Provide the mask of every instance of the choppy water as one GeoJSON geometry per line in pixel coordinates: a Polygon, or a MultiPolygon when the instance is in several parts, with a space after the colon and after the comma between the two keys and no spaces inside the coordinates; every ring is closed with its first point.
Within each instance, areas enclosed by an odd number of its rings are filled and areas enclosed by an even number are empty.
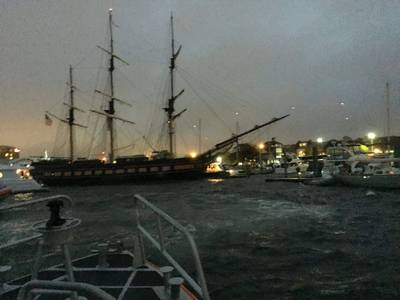
{"type": "MultiPolygon", "coordinates": [[[[288,183],[265,183],[262,176],[215,181],[202,180],[159,184],[53,188],[49,194],[66,194],[74,198],[74,210],[73,215],[83,220],[73,247],[74,256],[79,256],[90,250],[96,242],[106,239],[127,238],[136,225],[132,194],[140,193],[189,228],[198,244],[212,299],[400,299],[400,198],[398,192],[376,192],[375,196],[366,197],[366,189],[355,189],[343,187],[319,187],[288,183]]],[[[23,237],[33,222],[47,217],[47,212],[39,208],[31,211],[19,210],[10,215],[0,215],[0,243],[23,237]]],[[[15,273],[25,271],[34,250],[33,243],[2,253],[0,263],[16,263],[15,273]]],[[[182,262],[190,267],[190,256],[184,247],[176,246],[180,239],[171,233],[169,237],[170,247],[178,252],[182,262]]],[[[20,198],[7,200],[11,202],[25,200],[20,198]]]]}

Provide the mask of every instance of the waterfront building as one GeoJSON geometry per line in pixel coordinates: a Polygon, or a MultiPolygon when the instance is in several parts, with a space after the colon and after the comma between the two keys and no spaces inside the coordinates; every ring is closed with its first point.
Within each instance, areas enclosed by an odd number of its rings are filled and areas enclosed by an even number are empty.
{"type": "Polygon", "coordinates": [[[9,160],[18,159],[19,157],[20,151],[21,150],[13,146],[1,145],[0,146],[0,159],[3,160],[9,160]]]}

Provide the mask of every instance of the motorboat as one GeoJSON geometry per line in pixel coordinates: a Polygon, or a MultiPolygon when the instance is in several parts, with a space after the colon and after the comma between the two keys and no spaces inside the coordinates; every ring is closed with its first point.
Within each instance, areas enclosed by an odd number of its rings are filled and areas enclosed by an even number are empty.
{"type": "Polygon", "coordinates": [[[43,190],[43,187],[32,178],[29,167],[22,164],[0,164],[0,183],[4,186],[8,187],[12,193],[19,193],[39,191],[43,190]]]}
{"type": "Polygon", "coordinates": [[[343,184],[347,185],[371,188],[394,189],[400,188],[400,169],[393,166],[393,160],[389,159],[375,159],[377,160],[365,161],[353,161],[350,165],[350,172],[348,172],[348,168],[339,168],[339,171],[332,173],[335,180],[343,184]]]}
{"type": "Polygon", "coordinates": [[[369,156],[365,153],[355,151],[350,148],[342,146],[337,146],[330,149],[328,149],[328,159],[324,162],[324,166],[322,170],[322,174],[329,174],[336,182],[347,185],[371,188],[394,189],[400,188],[400,169],[394,165],[395,163],[400,161],[399,159],[393,158],[379,157],[369,156]]]}
{"type": "Polygon", "coordinates": [[[308,163],[303,161],[297,157],[295,156],[288,156],[285,162],[283,159],[280,163],[276,164],[273,165],[275,175],[276,174],[282,175],[286,174],[290,175],[294,174],[298,175],[299,174],[303,174],[307,171],[309,167],[308,163]]]}
{"type": "MultiPolygon", "coordinates": [[[[40,221],[31,226],[36,235],[0,246],[0,251],[10,247],[15,247],[28,241],[37,241],[37,249],[32,269],[32,273],[0,284],[0,299],[50,299],[54,300],[63,299],[79,300],[86,299],[93,299],[114,300],[118,299],[175,300],[210,300],[205,278],[197,247],[193,238],[186,228],[146,199],[139,195],[135,195],[131,201],[135,201],[136,219],[136,230],[130,235],[133,240],[132,247],[127,247],[122,241],[114,241],[107,243],[100,243],[88,254],[75,259],[71,258],[69,248],[74,239],[74,232],[81,225],[81,220],[71,216],[72,201],[68,196],[58,195],[0,207],[0,214],[5,212],[9,214],[13,209],[35,205],[46,204],[50,209],[50,220],[40,221]],[[172,229],[185,238],[191,249],[195,268],[195,279],[179,264],[176,256],[174,257],[168,243],[168,232],[172,229]],[[60,249],[63,257],[63,262],[48,268],[41,269],[47,256],[44,251],[48,249],[60,249]],[[148,260],[145,253],[145,240],[158,250],[167,265],[160,266],[148,260]],[[70,213],[61,218],[60,211],[63,206],[68,207],[70,213]],[[158,231],[154,234],[152,229],[154,224],[158,224],[158,231]],[[148,225],[149,218],[154,218],[152,224],[148,225]]],[[[11,266],[0,266],[0,272],[4,273],[11,270],[11,266]]],[[[182,238],[179,243],[184,243],[182,238]]]]}

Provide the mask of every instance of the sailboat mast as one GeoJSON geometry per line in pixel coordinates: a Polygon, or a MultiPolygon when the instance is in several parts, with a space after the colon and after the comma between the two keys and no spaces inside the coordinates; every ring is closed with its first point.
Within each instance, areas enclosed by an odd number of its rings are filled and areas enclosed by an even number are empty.
{"type": "Polygon", "coordinates": [[[171,92],[169,101],[168,102],[168,123],[169,145],[169,152],[174,155],[175,148],[174,145],[174,133],[175,135],[174,128],[173,120],[174,106],[174,82],[175,54],[175,46],[174,37],[173,16],[171,12],[170,22],[171,32],[171,56],[169,70],[170,68],[170,92],[171,92]]]}
{"type": "Polygon", "coordinates": [[[114,62],[114,54],[113,56],[114,51],[113,42],[112,19],[112,10],[110,7],[109,12],[109,20],[110,42],[110,54],[109,65],[110,89],[110,98],[108,108],[105,112],[109,115],[107,119],[108,128],[110,136],[110,144],[109,161],[112,162],[114,161],[114,128],[113,117],[111,117],[115,114],[114,101],[114,84],[113,80],[114,62]]]}
{"type": "Polygon", "coordinates": [[[171,34],[171,55],[169,68],[170,70],[170,97],[168,100],[168,106],[163,109],[167,112],[168,124],[169,146],[169,151],[174,157],[176,153],[175,134],[175,119],[181,115],[187,110],[185,109],[178,113],[174,115],[175,109],[174,105],[175,101],[185,90],[181,90],[178,94],[175,95],[174,88],[174,78],[175,62],[177,58],[182,47],[180,45],[176,51],[175,50],[174,30],[173,23],[173,16],[171,12],[170,22],[171,34]]]}
{"type": "Polygon", "coordinates": [[[386,82],[386,113],[387,117],[386,122],[386,128],[387,150],[390,150],[390,145],[391,125],[390,105],[390,91],[389,82],[386,82]]]}
{"type": "Polygon", "coordinates": [[[69,71],[69,75],[70,95],[69,116],[68,121],[69,129],[70,149],[70,161],[72,162],[74,159],[74,128],[73,130],[75,118],[74,117],[74,96],[73,75],[73,70],[71,65],[70,64],[69,71]]]}

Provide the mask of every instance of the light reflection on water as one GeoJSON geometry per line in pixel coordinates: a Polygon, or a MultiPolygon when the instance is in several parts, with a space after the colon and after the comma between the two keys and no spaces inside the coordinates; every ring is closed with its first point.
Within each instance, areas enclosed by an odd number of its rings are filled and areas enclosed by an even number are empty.
{"type": "Polygon", "coordinates": [[[219,178],[212,178],[208,179],[208,182],[212,183],[216,184],[214,183],[219,183],[224,181],[225,180],[221,178],[217,179],[219,178]]]}
{"type": "MultiPolygon", "coordinates": [[[[0,214],[0,245],[2,245],[15,242],[16,241],[33,235],[34,234],[31,227],[38,219],[40,215],[37,208],[28,208],[24,207],[1,213],[0,214]]],[[[28,193],[22,193],[11,195],[3,201],[2,205],[12,204],[14,203],[27,201],[31,200],[35,198],[40,198],[36,195],[43,196],[48,196],[45,194],[35,194],[30,192],[28,193]]]]}
{"type": "Polygon", "coordinates": [[[13,197],[15,201],[25,201],[32,200],[34,196],[35,195],[31,192],[29,193],[20,193],[13,196],[15,197],[13,197]]]}

